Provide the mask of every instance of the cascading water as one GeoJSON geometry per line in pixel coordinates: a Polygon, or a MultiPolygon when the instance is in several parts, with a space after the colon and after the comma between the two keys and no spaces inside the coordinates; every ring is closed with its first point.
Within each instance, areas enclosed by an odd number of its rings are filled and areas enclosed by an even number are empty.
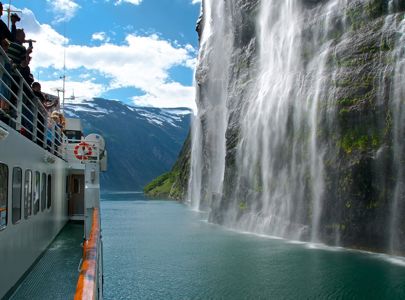
{"type": "Polygon", "coordinates": [[[403,226],[405,207],[405,171],[403,167],[405,160],[405,17],[402,17],[402,21],[398,24],[398,32],[399,36],[393,52],[393,58],[395,62],[393,83],[391,91],[392,105],[393,147],[394,174],[396,181],[393,196],[393,202],[391,211],[390,234],[390,250],[393,254],[399,246],[400,240],[405,238],[405,230],[403,226]]]}
{"type": "Polygon", "coordinates": [[[405,50],[405,22],[401,22],[405,8],[398,1],[360,0],[356,1],[340,0],[319,1],[301,0],[267,0],[221,1],[205,0],[204,5],[204,24],[201,37],[201,49],[196,77],[198,83],[198,114],[194,122],[189,197],[195,208],[211,210],[210,220],[239,230],[296,239],[353,247],[362,247],[379,251],[405,251],[405,245],[397,240],[404,239],[405,225],[401,217],[404,206],[404,148],[405,50]]]}
{"type": "Polygon", "coordinates": [[[202,201],[205,207],[209,206],[213,195],[221,194],[224,174],[224,162],[226,149],[225,142],[225,135],[227,123],[227,109],[226,105],[227,95],[227,87],[229,79],[229,64],[232,47],[232,41],[231,28],[229,24],[230,20],[222,17],[226,15],[226,2],[211,0],[204,2],[203,8],[204,20],[204,27],[202,32],[199,58],[201,62],[196,72],[198,112],[194,119],[194,124],[192,132],[193,139],[192,148],[192,160],[189,189],[189,199],[194,209],[200,209],[202,201]],[[198,97],[203,92],[205,97],[198,97]],[[206,90],[204,86],[211,86],[206,90]]]}
{"type": "MultiPolygon", "coordinates": [[[[238,201],[243,200],[250,212],[241,217],[237,203],[228,215],[227,223],[245,230],[299,239],[306,234],[314,243],[319,241],[318,235],[322,210],[322,199],[324,191],[323,159],[326,145],[319,141],[319,125],[324,118],[334,120],[334,111],[329,94],[333,95],[333,89],[330,85],[334,70],[328,67],[328,59],[332,50],[331,35],[337,17],[344,25],[344,16],[339,16],[347,1],[333,1],[315,12],[321,17],[312,24],[305,24],[306,17],[300,1],[290,0],[282,3],[278,1],[265,1],[261,3],[258,25],[259,33],[259,70],[257,76],[257,85],[247,105],[247,113],[241,122],[243,141],[239,154],[240,167],[239,172],[239,188],[233,197],[238,201]],[[261,190],[259,197],[255,202],[252,193],[245,195],[246,185],[250,191],[261,190]],[[301,32],[305,26],[310,32],[310,40],[305,40],[301,32]],[[312,59],[305,58],[304,48],[314,55],[312,59]],[[307,210],[311,210],[311,221],[307,220],[307,210]]],[[[332,121],[327,121],[325,126],[332,125],[332,121]]]]}

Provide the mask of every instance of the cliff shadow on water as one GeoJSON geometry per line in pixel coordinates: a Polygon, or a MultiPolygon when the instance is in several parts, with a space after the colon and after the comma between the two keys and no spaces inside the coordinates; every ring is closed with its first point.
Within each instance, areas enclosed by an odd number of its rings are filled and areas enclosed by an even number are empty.
{"type": "Polygon", "coordinates": [[[246,0],[226,1],[204,0],[203,15],[198,27],[200,38],[199,62],[196,73],[198,112],[194,119],[190,146],[191,162],[183,164],[190,173],[187,188],[183,177],[183,188],[187,190],[187,199],[196,209],[210,210],[210,220],[237,229],[301,240],[400,254],[405,254],[405,71],[405,5],[403,1],[387,0],[331,0],[327,1],[303,0],[246,0]]]}

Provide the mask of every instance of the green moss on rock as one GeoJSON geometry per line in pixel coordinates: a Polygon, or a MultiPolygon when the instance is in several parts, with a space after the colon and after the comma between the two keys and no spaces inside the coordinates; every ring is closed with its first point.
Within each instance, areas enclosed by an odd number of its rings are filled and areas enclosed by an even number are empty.
{"type": "Polygon", "coordinates": [[[144,187],[144,193],[149,197],[163,199],[168,199],[183,200],[187,191],[188,180],[189,176],[190,162],[190,144],[191,140],[190,133],[185,142],[177,160],[171,171],[163,174],[158,177],[144,187]]]}

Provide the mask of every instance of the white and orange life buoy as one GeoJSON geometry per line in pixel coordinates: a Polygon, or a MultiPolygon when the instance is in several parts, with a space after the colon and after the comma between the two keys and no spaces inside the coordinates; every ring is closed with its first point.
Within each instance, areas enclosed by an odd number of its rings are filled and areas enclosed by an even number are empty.
{"type": "Polygon", "coordinates": [[[85,142],[80,142],[82,143],[77,144],[74,149],[74,154],[77,159],[81,160],[85,160],[89,159],[90,156],[91,158],[92,153],[92,149],[91,145],[85,142]]]}

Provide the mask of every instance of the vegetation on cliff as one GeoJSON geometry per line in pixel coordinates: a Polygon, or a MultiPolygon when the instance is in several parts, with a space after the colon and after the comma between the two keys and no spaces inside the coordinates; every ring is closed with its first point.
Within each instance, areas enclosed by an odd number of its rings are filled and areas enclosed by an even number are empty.
{"type": "Polygon", "coordinates": [[[189,175],[190,157],[190,147],[191,139],[189,134],[185,142],[176,162],[171,171],[163,174],[158,177],[149,183],[144,187],[144,191],[145,195],[153,198],[183,200],[186,194],[189,175]]]}

